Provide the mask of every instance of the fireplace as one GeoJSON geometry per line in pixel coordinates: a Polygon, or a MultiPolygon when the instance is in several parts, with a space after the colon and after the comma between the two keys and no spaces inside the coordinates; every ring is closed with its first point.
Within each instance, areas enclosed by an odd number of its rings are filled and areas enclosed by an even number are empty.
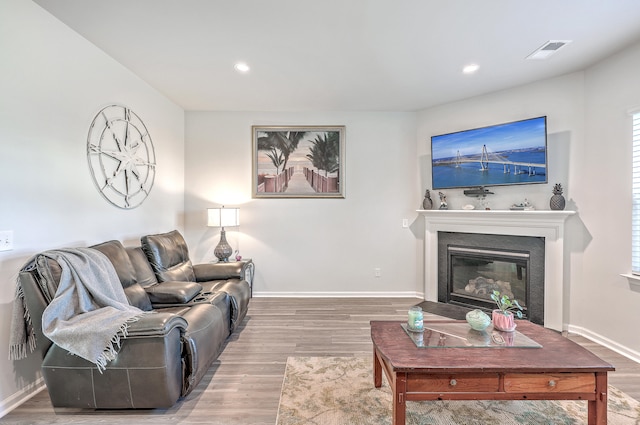
{"type": "Polygon", "coordinates": [[[484,309],[488,314],[496,305],[490,297],[494,290],[507,295],[521,304],[525,318],[535,323],[544,324],[544,238],[537,237],[447,232],[438,232],[438,301],[467,307],[484,309]]]}
{"type": "MultiPolygon", "coordinates": [[[[474,234],[522,236],[531,236],[544,239],[544,290],[543,322],[545,327],[559,331],[566,331],[568,326],[567,307],[570,303],[567,277],[564,268],[566,253],[564,247],[564,235],[565,221],[576,213],[572,211],[550,211],[546,210],[522,211],[498,210],[419,210],[425,221],[424,264],[424,297],[426,301],[438,302],[439,283],[438,242],[440,232],[446,232],[474,234]]],[[[532,272],[531,267],[528,272],[532,272]]]]}

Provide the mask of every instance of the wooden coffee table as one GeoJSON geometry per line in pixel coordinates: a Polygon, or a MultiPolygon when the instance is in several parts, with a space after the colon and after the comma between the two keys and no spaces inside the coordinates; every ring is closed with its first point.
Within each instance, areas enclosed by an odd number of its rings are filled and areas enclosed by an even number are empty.
{"type": "MultiPolygon", "coordinates": [[[[491,347],[436,347],[418,348],[401,327],[401,322],[371,321],[371,335],[373,343],[373,360],[374,384],[378,389],[382,384],[383,370],[393,392],[393,425],[405,424],[406,401],[443,400],[588,400],[588,424],[607,424],[607,372],[616,369],[584,348],[554,331],[526,321],[518,321],[518,331],[540,344],[542,348],[491,347]]],[[[444,320],[424,322],[426,326],[442,323],[465,322],[461,321],[444,320]]]]}

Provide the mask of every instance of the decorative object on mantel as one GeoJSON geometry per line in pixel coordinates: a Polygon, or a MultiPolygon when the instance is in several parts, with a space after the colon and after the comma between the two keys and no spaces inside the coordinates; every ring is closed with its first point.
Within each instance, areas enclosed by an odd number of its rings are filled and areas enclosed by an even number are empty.
{"type": "Polygon", "coordinates": [[[467,204],[462,207],[463,210],[474,210],[475,208],[474,206],[470,204],[467,204]]]}
{"type": "Polygon", "coordinates": [[[550,210],[564,210],[566,203],[565,199],[563,195],[563,190],[561,185],[562,184],[558,183],[554,185],[552,198],[551,196],[550,201],[550,210]]]}
{"type": "MultiPolygon", "coordinates": [[[[495,193],[490,191],[482,186],[478,187],[469,189],[465,189],[463,192],[465,196],[476,197],[478,201],[478,205],[479,209],[486,210],[490,210],[489,203],[487,199],[487,195],[493,194],[495,193]]],[[[467,208],[463,207],[463,209],[474,209],[472,208],[467,208]]]]}
{"type": "Polygon", "coordinates": [[[522,203],[518,204],[513,204],[510,208],[510,210],[521,211],[531,211],[536,209],[529,203],[529,202],[526,198],[525,199],[522,203]]]}
{"type": "Polygon", "coordinates": [[[422,205],[423,210],[431,210],[433,206],[433,201],[432,201],[429,189],[427,189],[423,200],[422,205]]]}
{"type": "Polygon", "coordinates": [[[491,210],[489,203],[489,202],[486,196],[480,196],[476,199],[478,199],[479,208],[485,210],[491,210]]]}
{"type": "Polygon", "coordinates": [[[492,320],[494,328],[501,331],[511,332],[515,330],[516,326],[514,316],[515,315],[519,318],[523,318],[522,311],[523,309],[516,299],[511,300],[507,295],[503,295],[495,289],[491,295],[491,299],[495,301],[498,308],[492,311],[492,320]]]}
{"type": "Polygon", "coordinates": [[[446,196],[444,193],[440,192],[439,191],[440,205],[439,209],[442,210],[447,210],[448,208],[448,206],[446,200],[446,196]]]}
{"type": "Polygon", "coordinates": [[[476,309],[467,313],[465,318],[468,323],[471,327],[473,329],[478,331],[482,331],[486,329],[491,323],[491,318],[485,313],[482,310],[476,309]]]}

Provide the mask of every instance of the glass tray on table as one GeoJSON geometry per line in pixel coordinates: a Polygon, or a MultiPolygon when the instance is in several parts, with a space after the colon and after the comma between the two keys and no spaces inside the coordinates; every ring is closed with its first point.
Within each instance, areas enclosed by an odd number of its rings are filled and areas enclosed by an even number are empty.
{"type": "Polygon", "coordinates": [[[478,331],[474,330],[465,322],[457,323],[433,323],[424,327],[424,331],[418,332],[408,330],[406,323],[402,323],[401,327],[415,344],[418,348],[442,348],[483,347],[500,348],[509,347],[532,348],[541,348],[542,346],[528,337],[517,331],[509,332],[497,331],[491,325],[483,331],[478,331]]]}

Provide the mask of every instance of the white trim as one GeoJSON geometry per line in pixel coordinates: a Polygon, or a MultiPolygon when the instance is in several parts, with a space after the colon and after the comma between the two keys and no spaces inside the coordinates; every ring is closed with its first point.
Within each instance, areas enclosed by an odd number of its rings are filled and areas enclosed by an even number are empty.
{"type": "Polygon", "coordinates": [[[1,418],[30,399],[41,391],[46,388],[43,377],[40,377],[34,382],[28,385],[0,402],[0,418],[1,418]]]}
{"type": "Polygon", "coordinates": [[[285,298],[419,298],[424,299],[424,295],[422,293],[409,291],[403,292],[297,292],[259,292],[253,291],[253,297],[258,298],[276,297],[285,298]]]}
{"type": "Polygon", "coordinates": [[[627,274],[621,274],[621,276],[627,278],[629,284],[632,290],[635,290],[640,291],[640,276],[629,273],[627,274]]]}
{"type": "Polygon", "coordinates": [[[633,107],[632,107],[627,110],[627,114],[630,115],[634,115],[638,113],[640,113],[640,106],[635,106],[633,107]]]}
{"type": "Polygon", "coordinates": [[[587,329],[577,326],[569,325],[568,332],[580,335],[594,342],[607,348],[636,362],[640,363],[640,352],[635,351],[625,346],[623,346],[599,334],[592,332],[587,329]]]}
{"type": "Polygon", "coordinates": [[[631,196],[632,200],[631,217],[631,271],[634,273],[640,273],[640,181],[640,171],[638,167],[640,167],[640,111],[637,111],[631,115],[631,131],[632,153],[631,158],[632,172],[631,181],[632,185],[631,196]]]}

